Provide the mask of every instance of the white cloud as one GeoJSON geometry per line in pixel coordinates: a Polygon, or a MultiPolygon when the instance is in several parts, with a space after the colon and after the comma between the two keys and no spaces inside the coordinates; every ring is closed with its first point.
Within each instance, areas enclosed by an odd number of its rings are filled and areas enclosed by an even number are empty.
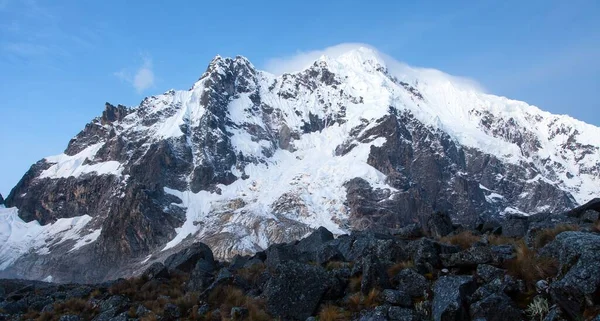
{"type": "Polygon", "coordinates": [[[142,64],[133,75],[125,69],[114,73],[115,76],[123,81],[131,84],[139,94],[146,90],[153,87],[155,83],[155,78],[154,73],[152,69],[153,67],[151,58],[147,56],[143,56],[143,62],[142,64]]]}
{"type": "Polygon", "coordinates": [[[380,61],[384,62],[390,73],[402,80],[426,82],[433,83],[446,82],[450,82],[455,86],[464,87],[482,92],[486,91],[480,83],[472,79],[464,77],[450,75],[436,69],[415,67],[409,65],[381,52],[374,47],[370,45],[362,43],[343,43],[337,45],[318,50],[304,51],[299,51],[293,55],[268,59],[265,64],[264,69],[269,72],[278,75],[285,73],[291,73],[301,71],[305,69],[322,56],[327,56],[334,59],[350,51],[363,47],[375,51],[380,61]]]}

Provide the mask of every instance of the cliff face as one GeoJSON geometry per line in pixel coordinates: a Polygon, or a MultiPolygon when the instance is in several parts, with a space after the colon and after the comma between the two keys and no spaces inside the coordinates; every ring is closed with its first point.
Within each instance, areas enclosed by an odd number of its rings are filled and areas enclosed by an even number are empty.
{"type": "Polygon", "coordinates": [[[567,117],[551,115],[527,104],[480,93],[424,72],[415,78],[392,73],[376,52],[362,48],[335,58],[322,58],[303,71],[277,77],[258,70],[244,57],[214,59],[200,79],[188,91],[172,91],[146,98],[135,108],[106,104],[104,112],[71,140],[63,154],[45,158],[34,164],[8,196],[0,218],[0,238],[8,240],[0,248],[0,275],[66,281],[102,280],[131,274],[143,267],[150,258],[160,258],[199,239],[209,245],[218,258],[254,253],[272,244],[297,239],[322,225],[339,235],[353,229],[395,229],[414,222],[426,222],[435,211],[449,212],[454,222],[474,227],[482,218],[499,217],[509,214],[560,213],[592,198],[600,183],[600,129],[567,117]]]}

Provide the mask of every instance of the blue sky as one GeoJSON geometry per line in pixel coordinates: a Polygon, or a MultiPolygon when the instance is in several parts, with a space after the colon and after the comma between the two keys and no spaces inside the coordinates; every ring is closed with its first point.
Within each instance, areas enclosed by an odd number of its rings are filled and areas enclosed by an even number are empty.
{"type": "Polygon", "coordinates": [[[70,139],[94,117],[100,115],[106,102],[136,105],[146,96],[172,89],[187,89],[202,74],[211,58],[218,54],[225,56],[245,55],[259,68],[269,67],[278,59],[347,42],[366,43],[399,60],[414,66],[435,68],[451,74],[475,79],[491,93],[526,101],[554,113],[567,114],[600,126],[600,101],[596,96],[600,83],[600,1],[592,0],[554,1],[550,0],[512,1],[317,1],[158,1],[0,0],[0,193],[6,196],[32,163],[46,156],[61,153],[70,139]]]}

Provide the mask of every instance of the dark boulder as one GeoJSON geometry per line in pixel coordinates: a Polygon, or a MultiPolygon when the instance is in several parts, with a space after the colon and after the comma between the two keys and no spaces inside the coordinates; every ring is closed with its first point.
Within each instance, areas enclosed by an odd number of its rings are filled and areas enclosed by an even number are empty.
{"type": "Polygon", "coordinates": [[[523,317],[519,309],[514,305],[509,297],[503,294],[492,294],[482,300],[475,303],[470,306],[470,315],[473,320],[499,321],[510,320],[522,320],[523,317]]]}
{"type": "Polygon", "coordinates": [[[378,288],[384,288],[388,287],[389,283],[388,276],[385,267],[376,256],[370,255],[362,259],[362,268],[361,291],[363,294],[367,294],[371,289],[378,288]]]}
{"type": "Polygon", "coordinates": [[[421,225],[417,223],[412,223],[414,224],[409,224],[401,228],[394,230],[393,235],[399,238],[406,239],[414,239],[423,236],[423,229],[421,225]]]}
{"type": "Polygon", "coordinates": [[[322,297],[327,290],[329,282],[329,277],[327,272],[321,267],[289,261],[278,264],[273,274],[265,286],[264,295],[268,311],[273,315],[288,320],[301,320],[303,321],[314,313],[319,305],[322,297]]]}
{"type": "Polygon", "coordinates": [[[302,262],[307,261],[306,256],[299,252],[294,245],[288,244],[276,244],[269,247],[266,251],[266,258],[265,263],[268,267],[273,268],[282,263],[290,261],[295,261],[302,262]]]}
{"type": "Polygon", "coordinates": [[[384,302],[393,305],[407,307],[412,307],[413,304],[411,296],[406,293],[405,291],[389,289],[386,289],[382,291],[381,295],[384,302]]]}
{"type": "Polygon", "coordinates": [[[523,237],[527,232],[529,223],[526,216],[518,215],[507,215],[502,222],[502,235],[508,237],[523,237]]]}
{"type": "Polygon", "coordinates": [[[316,255],[316,262],[322,265],[332,261],[346,261],[343,255],[340,251],[335,245],[331,244],[324,244],[317,250],[316,255]]]}
{"type": "Polygon", "coordinates": [[[453,232],[454,228],[450,217],[448,213],[444,212],[436,212],[428,218],[427,223],[427,230],[430,236],[434,238],[438,239],[447,235],[453,232]]]}
{"type": "Polygon", "coordinates": [[[188,290],[193,291],[201,291],[205,290],[208,286],[212,284],[213,280],[213,276],[215,268],[215,263],[210,261],[206,259],[199,259],[196,264],[190,275],[190,279],[187,284],[188,290]]]}
{"type": "Polygon", "coordinates": [[[414,270],[409,268],[407,268],[400,271],[393,279],[398,282],[398,289],[405,292],[412,297],[420,297],[424,296],[424,293],[429,290],[429,281],[422,275],[418,273],[414,270]]]}
{"type": "Polygon", "coordinates": [[[443,266],[448,267],[464,267],[475,266],[481,264],[491,263],[493,258],[491,248],[484,246],[475,246],[477,247],[472,247],[467,250],[456,253],[448,254],[440,254],[441,261],[443,266]]]}
{"type": "Polygon", "coordinates": [[[587,203],[571,210],[566,213],[565,214],[570,217],[574,217],[581,218],[585,212],[592,210],[590,211],[600,212],[600,198],[594,198],[587,203]]]}
{"type": "Polygon", "coordinates": [[[506,271],[502,269],[486,264],[482,264],[477,266],[476,274],[477,278],[483,282],[484,283],[488,283],[497,278],[501,278],[505,273],[506,271]]]}
{"type": "Polygon", "coordinates": [[[434,321],[450,321],[469,320],[468,306],[470,297],[475,290],[476,286],[472,276],[443,276],[435,282],[433,290],[434,291],[432,312],[434,321]]]}
{"type": "Polygon", "coordinates": [[[185,249],[168,257],[165,261],[164,265],[170,270],[176,269],[185,272],[191,272],[195,267],[197,262],[202,259],[208,262],[214,262],[213,254],[211,250],[207,245],[203,243],[198,242],[185,249]]]}
{"type": "Polygon", "coordinates": [[[414,311],[410,309],[406,308],[396,307],[398,306],[393,306],[389,308],[388,313],[389,320],[396,321],[415,321],[419,320],[414,311]]]}
{"type": "Polygon", "coordinates": [[[148,280],[151,280],[155,278],[168,278],[169,274],[168,270],[165,265],[159,262],[156,262],[152,264],[143,272],[142,277],[148,280]]]}
{"type": "Polygon", "coordinates": [[[319,247],[328,242],[334,239],[334,237],[332,233],[324,227],[320,227],[314,231],[307,237],[299,241],[296,247],[300,252],[305,253],[315,253],[319,247]]]}
{"type": "Polygon", "coordinates": [[[549,253],[559,261],[559,270],[564,273],[558,280],[550,285],[549,291],[555,303],[558,304],[567,315],[574,319],[580,317],[586,307],[600,305],[600,235],[591,233],[577,232],[563,232],[556,236],[555,240],[548,245],[544,250],[549,253]]]}

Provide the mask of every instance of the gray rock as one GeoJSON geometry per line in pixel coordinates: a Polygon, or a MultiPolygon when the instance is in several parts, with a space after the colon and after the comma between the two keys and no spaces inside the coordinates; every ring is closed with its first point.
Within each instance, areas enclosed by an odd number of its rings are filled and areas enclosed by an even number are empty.
{"type": "Polygon", "coordinates": [[[406,239],[412,239],[417,238],[423,236],[423,229],[421,225],[417,223],[412,223],[414,224],[409,224],[401,228],[394,230],[393,233],[396,237],[406,239]]]}
{"type": "Polygon", "coordinates": [[[197,313],[199,316],[203,316],[209,312],[210,310],[210,306],[207,304],[203,304],[198,308],[197,313]]]}
{"type": "Polygon", "coordinates": [[[265,286],[264,295],[266,302],[266,307],[271,314],[285,319],[300,320],[304,320],[313,314],[317,308],[328,287],[328,274],[324,269],[318,266],[307,265],[289,261],[278,265],[275,269],[275,273],[271,277],[265,286]]]}
{"type": "Polygon", "coordinates": [[[191,246],[181,251],[170,256],[165,260],[164,265],[170,270],[177,269],[186,272],[191,272],[195,268],[198,261],[202,259],[212,263],[214,260],[213,253],[207,245],[203,243],[197,242],[191,246]]]}
{"type": "Polygon", "coordinates": [[[527,232],[529,224],[526,216],[516,215],[507,215],[502,222],[502,235],[508,237],[523,237],[527,232]]]}
{"type": "Polygon", "coordinates": [[[514,245],[510,244],[503,244],[505,245],[492,246],[490,247],[492,254],[492,260],[494,264],[501,264],[516,257],[515,249],[514,245]]]}
{"type": "Polygon", "coordinates": [[[230,314],[233,321],[234,320],[241,320],[245,318],[248,314],[249,312],[247,308],[241,307],[232,307],[230,314]]]}
{"type": "Polygon", "coordinates": [[[377,257],[370,255],[362,259],[362,268],[361,291],[363,294],[367,294],[371,289],[376,288],[384,288],[388,287],[389,282],[387,273],[384,267],[377,257]]]}
{"type": "Polygon", "coordinates": [[[146,306],[140,304],[136,309],[136,316],[139,317],[143,317],[149,314],[151,311],[145,307],[146,306]]]}
{"type": "Polygon", "coordinates": [[[166,266],[162,263],[158,262],[156,262],[152,264],[143,272],[142,277],[148,279],[146,280],[150,280],[156,278],[168,278],[169,276],[168,270],[166,266]]]}
{"type": "Polygon", "coordinates": [[[388,312],[389,320],[396,321],[415,321],[419,320],[414,311],[410,309],[398,307],[397,306],[393,306],[389,308],[388,312]]]}
{"type": "Polygon", "coordinates": [[[476,274],[478,278],[484,282],[484,283],[488,283],[497,278],[498,278],[502,277],[505,273],[506,271],[487,264],[482,264],[477,266],[476,274]]]}
{"type": "Polygon", "coordinates": [[[60,321],[79,321],[82,319],[77,315],[73,315],[70,314],[66,315],[62,315],[59,320],[60,321]]]}
{"type": "Polygon", "coordinates": [[[587,306],[600,303],[596,296],[600,291],[600,248],[600,235],[591,233],[577,232],[563,232],[556,236],[555,240],[548,245],[548,251],[555,253],[554,257],[558,259],[560,266],[560,271],[565,272],[558,281],[551,283],[549,291],[553,299],[569,317],[574,318],[582,314],[583,310],[587,306]]]}
{"type": "Polygon", "coordinates": [[[481,246],[476,247],[472,247],[467,250],[458,253],[446,254],[439,254],[443,266],[450,267],[469,267],[476,266],[482,264],[491,263],[493,259],[492,252],[489,247],[481,246]]]}
{"type": "Polygon", "coordinates": [[[401,306],[406,307],[412,307],[413,304],[412,299],[406,292],[399,290],[386,289],[382,291],[381,295],[384,302],[393,305],[401,306]]]}
{"type": "Polygon", "coordinates": [[[273,268],[277,266],[278,264],[290,261],[304,261],[303,258],[304,256],[297,250],[295,246],[287,244],[277,244],[269,247],[266,251],[266,258],[265,263],[268,267],[273,268]]]}
{"type": "Polygon", "coordinates": [[[491,294],[482,300],[470,305],[470,315],[473,320],[499,321],[510,320],[522,320],[523,316],[520,311],[512,302],[510,298],[503,294],[491,294]]]}
{"type": "Polygon", "coordinates": [[[598,221],[600,218],[600,212],[599,212],[595,210],[587,210],[582,214],[581,219],[584,222],[588,223],[592,223],[598,221]]]}
{"type": "Polygon", "coordinates": [[[475,290],[476,286],[472,276],[443,276],[435,282],[433,290],[434,293],[432,307],[433,321],[450,321],[469,320],[469,315],[467,307],[469,303],[469,299],[475,290]]]}
{"type": "Polygon", "coordinates": [[[430,216],[427,222],[427,228],[430,236],[434,238],[438,239],[447,235],[453,232],[454,230],[451,219],[447,212],[436,212],[430,216]]]}
{"type": "Polygon", "coordinates": [[[394,278],[398,283],[398,290],[403,291],[412,297],[422,297],[427,290],[429,290],[429,281],[422,275],[418,273],[414,270],[409,268],[407,268],[400,271],[394,278]]]}
{"type": "MultiPolygon", "coordinates": [[[[551,306],[548,312],[548,313],[543,320],[544,321],[566,321],[560,308],[556,306],[551,306]]],[[[591,320],[593,321],[600,321],[600,315],[594,319],[591,320]]]]}
{"type": "Polygon", "coordinates": [[[331,241],[335,238],[332,233],[324,227],[321,226],[313,232],[308,236],[299,241],[296,247],[300,252],[305,253],[309,253],[313,254],[317,251],[319,247],[330,241],[331,241]]]}
{"type": "Polygon", "coordinates": [[[316,262],[322,265],[332,261],[346,261],[343,255],[335,245],[331,244],[324,244],[317,250],[316,255],[316,262]]]}

